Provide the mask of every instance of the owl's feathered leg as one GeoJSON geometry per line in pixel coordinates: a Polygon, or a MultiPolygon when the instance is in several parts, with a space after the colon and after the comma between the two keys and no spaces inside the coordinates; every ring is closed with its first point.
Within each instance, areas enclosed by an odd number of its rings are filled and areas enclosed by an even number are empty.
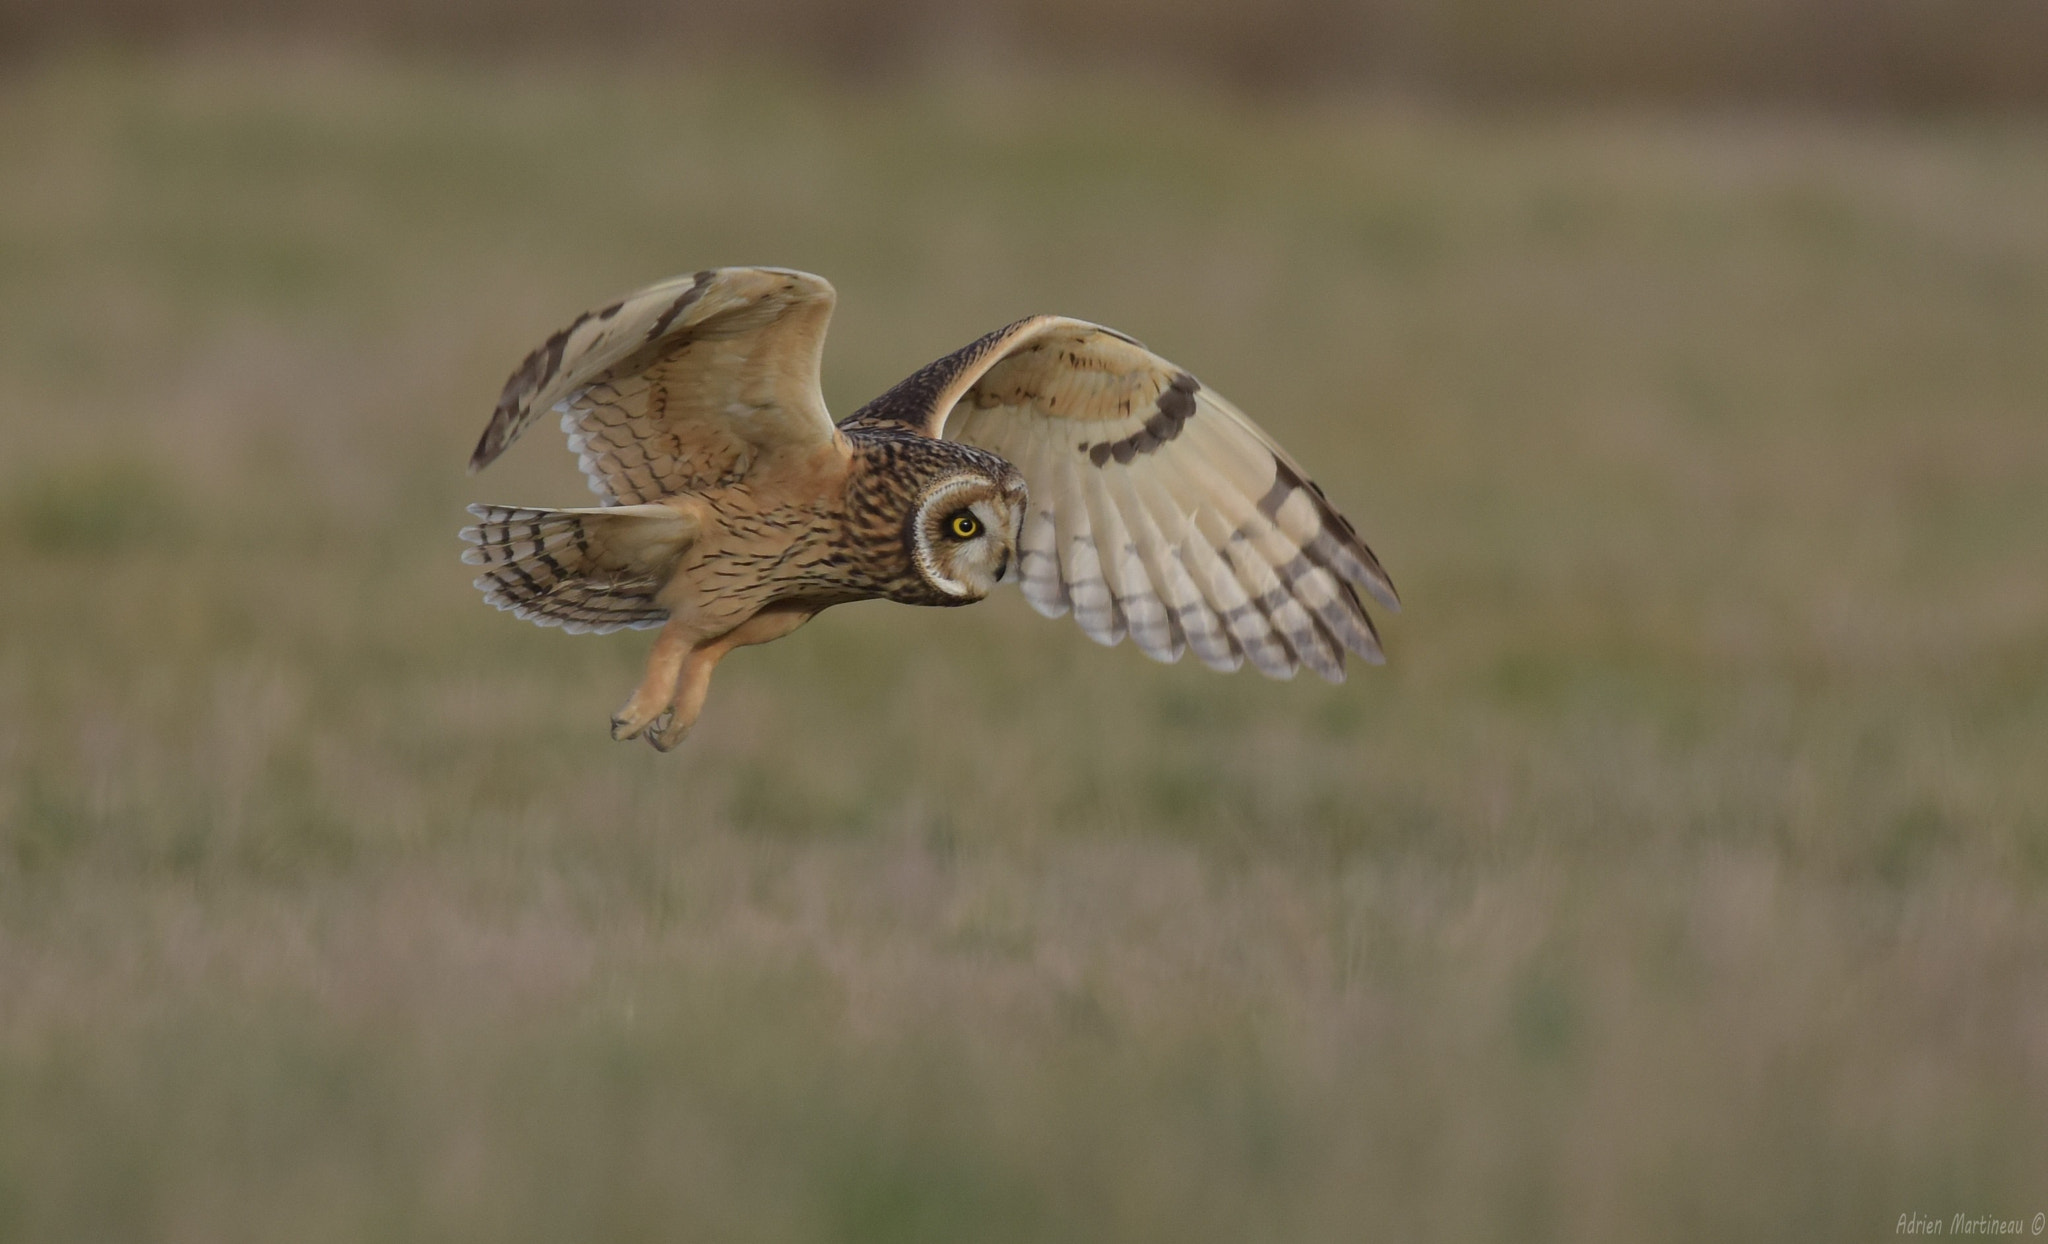
{"type": "Polygon", "coordinates": [[[668,710],[675,697],[681,673],[699,638],[699,634],[676,619],[671,619],[662,629],[650,653],[645,676],[630,698],[611,718],[611,736],[618,741],[626,741],[638,736],[668,710]]]}
{"type": "Polygon", "coordinates": [[[613,738],[622,742],[645,734],[651,744],[664,752],[679,744],[700,716],[713,670],[726,654],[736,647],[767,642],[788,635],[812,616],[811,611],[765,610],[729,632],[708,640],[700,640],[700,633],[676,618],[664,626],[650,653],[645,676],[628,701],[611,719],[613,738]]]}
{"type": "MultiPolygon", "coordinates": [[[[683,658],[673,685],[673,699],[668,708],[668,721],[655,723],[655,728],[647,734],[648,742],[659,751],[670,751],[686,737],[701,713],[713,671],[726,654],[736,647],[768,642],[788,635],[814,615],[809,611],[778,610],[764,611],[721,637],[695,647],[683,658]]],[[[650,679],[654,672],[650,662],[650,679]]]]}
{"type": "Polygon", "coordinates": [[[657,751],[670,751],[684,739],[697,720],[707,697],[711,674],[718,663],[733,645],[723,638],[692,650],[685,659],[673,688],[674,700],[664,718],[657,721],[645,737],[657,751]]]}

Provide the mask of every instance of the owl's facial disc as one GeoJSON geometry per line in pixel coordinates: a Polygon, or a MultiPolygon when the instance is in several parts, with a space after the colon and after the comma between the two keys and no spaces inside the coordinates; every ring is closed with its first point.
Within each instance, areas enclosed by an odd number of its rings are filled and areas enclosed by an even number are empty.
{"type": "Polygon", "coordinates": [[[926,490],[913,523],[913,557],[920,575],[939,592],[963,603],[987,597],[1016,558],[1016,544],[1024,509],[1024,495],[1021,478],[994,480],[978,473],[945,477],[926,490]]]}

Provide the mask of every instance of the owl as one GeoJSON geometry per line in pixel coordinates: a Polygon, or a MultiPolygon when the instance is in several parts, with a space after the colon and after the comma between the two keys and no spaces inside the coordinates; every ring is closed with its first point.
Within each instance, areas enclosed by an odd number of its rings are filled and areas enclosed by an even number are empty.
{"type": "Polygon", "coordinates": [[[1372,552],[1288,454],[1243,414],[1188,373],[1119,332],[1076,319],[1041,314],[1010,323],[927,365],[835,425],[821,398],[819,360],[836,293],[820,276],[777,268],[720,268],[666,281],[580,316],[532,352],[507,382],[468,467],[487,467],[544,411],[556,411],[600,507],[565,509],[472,505],[464,561],[485,568],[474,583],[497,608],[575,633],[659,627],[642,681],[611,720],[613,738],[673,749],[698,719],[716,666],[732,649],[784,637],[832,604],[875,598],[935,607],[973,604],[1010,581],[1047,617],[1071,612],[1089,638],[1112,646],[1128,635],[1147,656],[1170,663],[1188,652],[1218,671],[1250,665],[1279,679],[1305,666],[1331,682],[1342,681],[1347,651],[1379,664],[1383,650],[1358,591],[1398,610],[1396,591],[1372,552]]]}

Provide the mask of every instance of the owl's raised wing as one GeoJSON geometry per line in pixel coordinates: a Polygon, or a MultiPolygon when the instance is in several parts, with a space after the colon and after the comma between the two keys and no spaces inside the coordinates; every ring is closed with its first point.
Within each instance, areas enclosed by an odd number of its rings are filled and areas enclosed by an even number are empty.
{"type": "Polygon", "coordinates": [[[494,461],[541,413],[556,409],[593,491],[613,505],[643,504],[677,492],[736,480],[777,461],[804,457],[840,441],[818,388],[822,344],[836,298],[831,284],[812,274],[773,268],[724,268],[662,282],[579,317],[533,352],[508,381],[469,464],[472,473],[494,461]]]}
{"type": "Polygon", "coordinates": [[[1241,412],[1185,372],[1121,333],[1079,320],[1044,315],[1017,322],[929,365],[857,412],[847,424],[902,426],[986,448],[1015,464],[1028,479],[1029,503],[1020,547],[1023,592],[1048,617],[1071,611],[1088,636],[1109,646],[1128,633],[1148,656],[1170,663],[1188,649],[1212,668],[1234,670],[1247,660],[1268,676],[1288,678],[1303,664],[1331,682],[1341,681],[1346,650],[1377,664],[1384,659],[1375,629],[1356,592],[1361,587],[1390,609],[1399,609],[1393,586],[1367,545],[1283,449],[1241,412]]]}

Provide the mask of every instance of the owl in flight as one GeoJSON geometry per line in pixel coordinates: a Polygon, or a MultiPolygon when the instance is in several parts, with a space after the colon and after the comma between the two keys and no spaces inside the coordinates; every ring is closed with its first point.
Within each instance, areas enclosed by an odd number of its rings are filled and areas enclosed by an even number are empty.
{"type": "Polygon", "coordinates": [[[532,353],[507,383],[468,467],[487,467],[544,411],[555,411],[602,507],[554,510],[477,504],[463,560],[486,568],[475,584],[496,607],[572,632],[660,627],[642,682],[612,720],[612,736],[672,749],[698,719],[715,665],[733,648],[782,638],[830,605],[878,597],[915,605],[970,605],[1008,578],[1048,617],[1071,611],[1089,638],[1113,646],[1128,633],[1147,656],[1170,663],[1189,650],[1215,670],[1249,663],[1271,677],[1288,678],[1302,665],[1336,683],[1347,651],[1379,664],[1382,648],[1356,589],[1397,610],[1395,590],[1370,549],[1280,446],[1234,407],[1129,336],[1080,320],[1044,315],[1019,320],[925,366],[835,426],[821,398],[819,359],[836,292],[822,277],[780,268],[720,268],[666,281],[579,317],[532,353]]]}

